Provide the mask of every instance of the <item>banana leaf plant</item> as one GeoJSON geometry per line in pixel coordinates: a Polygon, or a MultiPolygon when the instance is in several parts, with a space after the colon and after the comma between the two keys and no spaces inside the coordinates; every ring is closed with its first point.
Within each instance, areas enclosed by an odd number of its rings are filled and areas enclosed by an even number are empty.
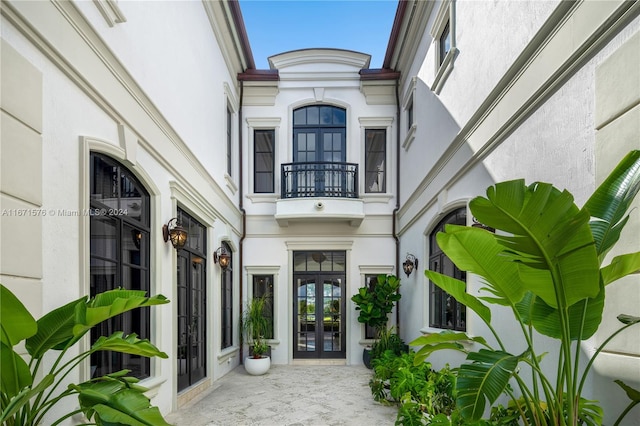
{"type": "Polygon", "coordinates": [[[83,297],[51,311],[37,321],[14,294],[0,283],[0,358],[1,363],[0,388],[0,424],[8,426],[42,425],[46,415],[54,406],[67,397],[77,396],[80,408],[71,410],[58,419],[47,419],[48,424],[54,426],[77,414],[83,413],[90,422],[84,424],[107,425],[168,425],[157,408],[150,406],[150,400],[143,394],[147,389],[137,384],[138,379],[127,376],[129,370],[124,370],[76,384],[63,385],[68,375],[79,367],[92,353],[99,351],[111,351],[148,357],[169,358],[148,340],[139,339],[135,334],[125,335],[121,332],[101,337],[86,351],[76,352],[69,350],[95,326],[103,321],[133,309],[169,303],[162,294],[147,298],[144,291],[118,289],[101,293],[92,298],[83,297]],[[28,355],[23,357],[16,350],[16,346],[23,342],[28,355]],[[52,365],[48,370],[44,368],[44,355],[52,365]],[[54,358],[49,358],[49,353],[53,353],[54,358]]]}
{"type": "MultiPolygon", "coordinates": [[[[469,424],[482,418],[488,403],[493,405],[501,394],[508,394],[523,424],[554,425],[601,424],[603,412],[596,402],[581,398],[585,381],[596,357],[611,339],[640,321],[639,316],[621,315],[617,317],[622,324],[596,351],[584,369],[580,367],[581,343],[595,334],[602,320],[606,287],[621,278],[640,271],[640,252],[616,256],[608,265],[602,266],[606,254],[613,248],[629,218],[628,211],[640,188],[640,151],[631,151],[596,190],[581,209],[576,206],[572,195],[547,183],[535,183],[527,186],[522,179],[500,183],[487,189],[487,197],[473,198],[469,207],[474,217],[483,224],[497,230],[495,234],[484,229],[451,225],[436,236],[439,246],[460,269],[478,275],[484,284],[479,297],[467,294],[465,282],[431,271],[424,272],[430,280],[477,314],[488,327],[497,343],[492,347],[483,337],[471,337],[463,333],[446,332],[417,338],[411,345],[420,347],[414,362],[423,362],[434,350],[452,349],[467,353],[467,359],[460,368],[456,386],[458,409],[469,424]],[[491,303],[510,308],[527,348],[524,352],[510,353],[504,341],[492,325],[491,303]],[[534,344],[535,331],[560,342],[555,377],[547,377],[541,367],[544,356],[534,344]],[[481,349],[471,352],[462,345],[462,341],[475,341],[481,349]],[[529,378],[521,377],[520,370],[523,366],[531,372],[529,378]]],[[[620,382],[627,395],[639,395],[636,391],[620,382]]]]}

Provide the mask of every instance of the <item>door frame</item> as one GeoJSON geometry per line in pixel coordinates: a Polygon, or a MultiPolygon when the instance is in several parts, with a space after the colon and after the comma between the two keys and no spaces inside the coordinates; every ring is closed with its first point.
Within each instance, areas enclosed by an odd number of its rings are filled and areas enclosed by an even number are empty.
{"type": "Polygon", "coordinates": [[[292,307],[293,314],[291,319],[293,331],[292,336],[293,342],[292,346],[294,359],[346,359],[346,272],[319,272],[302,272],[294,273],[293,286],[294,299],[292,307]],[[315,296],[314,329],[313,333],[315,337],[316,350],[312,352],[297,351],[296,347],[298,340],[297,332],[299,303],[297,297],[298,283],[298,279],[309,279],[315,282],[315,296]],[[324,351],[324,335],[326,325],[324,321],[324,284],[329,281],[333,283],[337,280],[341,280],[340,287],[341,291],[340,298],[339,316],[340,351],[324,351]]]}
{"type": "Polygon", "coordinates": [[[175,375],[177,393],[182,392],[206,378],[210,368],[208,360],[209,354],[209,339],[208,308],[209,298],[207,285],[208,281],[207,254],[207,227],[198,220],[182,209],[177,209],[179,219],[188,230],[192,225],[201,229],[202,234],[201,247],[197,243],[195,248],[189,243],[176,253],[176,270],[174,271],[176,291],[176,314],[175,336],[176,362],[180,363],[180,348],[183,347],[183,353],[187,369],[186,374],[181,374],[178,364],[175,375]],[[200,284],[195,286],[192,268],[200,267],[200,284]],[[183,260],[185,268],[184,275],[185,282],[180,284],[179,270],[180,264],[183,260]],[[197,301],[201,312],[194,312],[194,292],[199,294],[197,301]],[[181,332],[183,328],[188,330],[186,337],[186,343],[181,344],[181,332]],[[200,349],[201,353],[195,357],[200,366],[194,369],[194,350],[197,354],[200,349]],[[179,306],[185,306],[186,311],[180,316],[179,306]],[[194,327],[200,337],[194,341],[194,327]],[[186,328],[181,325],[182,316],[186,322],[186,328]],[[181,288],[185,289],[186,293],[181,297],[181,288]],[[199,323],[194,326],[193,322],[195,317],[199,323]]]}

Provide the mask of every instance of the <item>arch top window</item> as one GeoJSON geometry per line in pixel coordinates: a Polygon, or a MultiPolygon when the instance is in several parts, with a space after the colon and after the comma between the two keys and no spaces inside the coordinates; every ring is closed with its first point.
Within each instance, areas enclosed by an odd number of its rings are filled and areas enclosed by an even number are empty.
{"type": "MultiPolygon", "coordinates": [[[[150,253],[151,231],[149,227],[150,219],[150,197],[148,192],[127,167],[114,159],[102,154],[90,152],[90,201],[89,206],[94,213],[90,215],[90,295],[93,297],[100,293],[117,288],[150,292],[150,253]]],[[[140,379],[151,376],[150,359],[131,354],[125,354],[100,351],[91,355],[91,370],[94,377],[126,369],[131,370],[132,375],[140,379]]],[[[127,312],[99,324],[91,330],[91,343],[97,341],[100,336],[108,336],[115,330],[123,331],[127,335],[135,332],[141,339],[148,339],[151,334],[151,321],[150,308],[146,307],[138,311],[127,312]]]]}
{"type": "Polygon", "coordinates": [[[321,106],[309,106],[300,108],[294,111],[293,117],[294,121],[294,126],[328,126],[333,127],[335,126],[344,127],[346,123],[346,113],[345,109],[332,106],[323,105],[321,106]]]}
{"type": "Polygon", "coordinates": [[[346,109],[329,105],[310,105],[293,110],[293,162],[282,164],[282,198],[315,197],[335,197],[358,198],[357,164],[346,163],[346,109]]]}
{"type": "MultiPolygon", "coordinates": [[[[466,331],[466,308],[449,294],[435,285],[432,281],[430,283],[429,306],[430,317],[429,326],[436,328],[466,331]]],[[[456,266],[446,255],[438,245],[436,237],[437,233],[443,231],[447,224],[466,225],[466,208],[463,207],[451,212],[440,221],[430,234],[429,238],[430,246],[429,269],[462,281],[466,282],[466,272],[460,270],[456,266]]]]}
{"type": "Polygon", "coordinates": [[[129,219],[137,221],[144,225],[149,226],[149,195],[144,188],[129,171],[114,160],[100,154],[92,154],[90,164],[90,202],[92,208],[105,209],[109,215],[120,216],[125,216],[129,219]]]}

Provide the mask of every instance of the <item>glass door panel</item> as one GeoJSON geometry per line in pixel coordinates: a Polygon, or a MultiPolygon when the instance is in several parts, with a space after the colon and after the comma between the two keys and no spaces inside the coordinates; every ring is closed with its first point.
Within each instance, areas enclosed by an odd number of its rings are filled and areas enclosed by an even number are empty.
{"type": "Polygon", "coordinates": [[[344,358],[346,354],[345,348],[346,338],[344,330],[344,275],[337,276],[315,275],[305,274],[304,278],[298,275],[295,279],[294,334],[294,358],[344,358]]]}
{"type": "Polygon", "coordinates": [[[322,325],[323,353],[342,353],[344,346],[343,319],[342,314],[343,310],[342,283],[342,279],[338,278],[325,278],[323,281],[323,308],[322,325]]]}

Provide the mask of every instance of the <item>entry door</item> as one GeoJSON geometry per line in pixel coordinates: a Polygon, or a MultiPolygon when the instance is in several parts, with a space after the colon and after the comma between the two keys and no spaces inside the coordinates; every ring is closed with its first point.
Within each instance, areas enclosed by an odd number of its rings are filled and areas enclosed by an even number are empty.
{"type": "Polygon", "coordinates": [[[178,392],[189,387],[204,378],[206,374],[206,260],[205,227],[179,209],[178,216],[184,228],[189,229],[189,238],[184,248],[178,252],[177,259],[177,370],[178,392]]]}
{"type": "Polygon", "coordinates": [[[310,274],[296,274],[294,292],[295,296],[294,317],[294,358],[346,358],[345,346],[346,342],[344,317],[345,307],[344,293],[345,289],[345,274],[338,275],[310,274]]]}

